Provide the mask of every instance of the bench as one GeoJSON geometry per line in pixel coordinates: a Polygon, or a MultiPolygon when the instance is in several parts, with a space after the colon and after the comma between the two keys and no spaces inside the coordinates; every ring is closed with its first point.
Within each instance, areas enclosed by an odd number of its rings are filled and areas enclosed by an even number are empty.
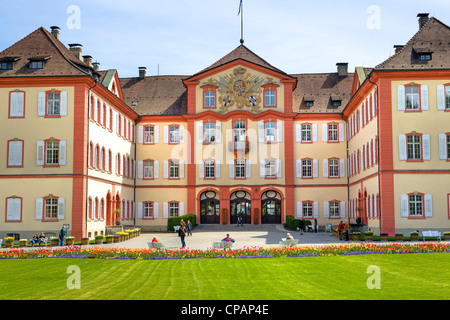
{"type": "Polygon", "coordinates": [[[441,232],[437,231],[427,230],[429,231],[422,231],[423,239],[425,242],[425,237],[437,237],[440,242],[441,238],[441,232]]]}
{"type": "Polygon", "coordinates": [[[284,239],[283,237],[282,241],[279,242],[279,245],[284,246],[288,246],[288,247],[292,246],[296,246],[298,243],[298,239],[284,239]]]}
{"type": "Polygon", "coordinates": [[[233,245],[233,242],[219,241],[221,242],[215,242],[213,243],[213,247],[214,249],[218,249],[231,250],[233,245]]]}
{"type": "Polygon", "coordinates": [[[149,242],[147,243],[149,248],[152,249],[152,248],[159,249],[164,249],[165,247],[165,245],[163,243],[159,242],[149,242]]]}

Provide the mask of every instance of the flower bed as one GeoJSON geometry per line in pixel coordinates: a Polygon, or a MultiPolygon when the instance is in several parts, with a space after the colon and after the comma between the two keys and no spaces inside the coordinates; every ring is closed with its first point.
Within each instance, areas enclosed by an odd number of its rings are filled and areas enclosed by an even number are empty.
{"type": "Polygon", "coordinates": [[[35,258],[81,258],[104,259],[178,259],[201,258],[268,258],[291,257],[322,256],[350,255],[367,254],[396,254],[417,253],[440,252],[450,252],[450,244],[446,243],[431,243],[409,244],[401,243],[373,244],[362,243],[358,244],[353,243],[349,244],[338,244],[318,246],[274,247],[246,247],[242,249],[235,249],[228,251],[224,251],[219,249],[197,250],[184,249],[180,250],[172,250],[113,248],[96,247],[88,248],[79,246],[55,248],[40,248],[36,250],[17,249],[3,250],[0,251],[0,259],[7,259],[14,258],[18,259],[35,258]]]}

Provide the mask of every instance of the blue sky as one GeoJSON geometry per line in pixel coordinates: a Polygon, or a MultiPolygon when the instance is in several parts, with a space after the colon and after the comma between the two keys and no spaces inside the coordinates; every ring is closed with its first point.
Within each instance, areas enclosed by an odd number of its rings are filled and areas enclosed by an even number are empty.
{"type": "MultiPolygon", "coordinates": [[[[156,75],[158,71],[162,75],[191,75],[207,67],[237,47],[240,39],[240,18],[238,14],[239,0],[119,0],[28,1],[22,0],[8,1],[2,0],[3,4],[0,14],[0,52],[41,26],[48,30],[54,25],[61,27],[60,39],[64,44],[77,43],[83,44],[83,54],[90,55],[101,64],[100,69],[117,69],[120,77],[133,77],[138,75],[138,67],[147,66],[147,75],[156,75]]],[[[351,71],[356,66],[374,67],[394,53],[393,45],[406,43],[418,30],[417,13],[426,12],[450,26],[450,0],[380,0],[340,1],[322,0],[314,1],[292,0],[244,0],[244,44],[251,50],[276,67],[290,74],[331,72],[335,71],[337,62],[348,62],[351,71]]]]}

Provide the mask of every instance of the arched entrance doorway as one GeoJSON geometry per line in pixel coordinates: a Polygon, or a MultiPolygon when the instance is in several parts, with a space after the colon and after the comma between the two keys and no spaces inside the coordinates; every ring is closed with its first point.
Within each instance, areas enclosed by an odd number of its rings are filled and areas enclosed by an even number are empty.
{"type": "Polygon", "coordinates": [[[251,224],[251,195],[245,191],[240,190],[231,194],[230,199],[230,223],[233,224],[237,223],[239,213],[242,217],[242,223],[247,224],[251,224]]]}
{"type": "Polygon", "coordinates": [[[272,224],[281,223],[281,196],[278,192],[271,190],[264,192],[261,198],[261,224],[272,224]]]}
{"type": "Polygon", "coordinates": [[[217,193],[213,191],[206,191],[201,195],[200,200],[200,224],[220,224],[220,202],[219,197],[217,193]]]}

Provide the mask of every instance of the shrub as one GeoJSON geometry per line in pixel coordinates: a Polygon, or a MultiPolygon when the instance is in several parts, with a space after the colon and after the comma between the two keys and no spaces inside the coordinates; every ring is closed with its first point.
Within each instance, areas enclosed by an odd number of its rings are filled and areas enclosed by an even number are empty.
{"type": "Polygon", "coordinates": [[[167,224],[167,231],[171,232],[174,230],[174,226],[179,226],[180,224],[181,219],[183,219],[186,224],[188,220],[191,222],[192,226],[195,226],[196,224],[196,216],[193,214],[188,214],[183,216],[173,217],[169,218],[167,224]]]}
{"type": "Polygon", "coordinates": [[[287,215],[286,218],[285,228],[292,230],[297,230],[297,228],[299,225],[300,220],[303,220],[304,224],[305,227],[312,224],[310,220],[298,219],[297,219],[290,215],[287,215]]]}

